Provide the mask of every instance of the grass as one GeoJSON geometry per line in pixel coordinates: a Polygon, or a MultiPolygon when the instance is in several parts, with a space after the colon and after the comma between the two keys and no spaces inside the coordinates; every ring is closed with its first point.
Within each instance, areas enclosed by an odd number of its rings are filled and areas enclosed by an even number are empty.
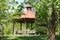
{"type": "MultiPolygon", "coordinates": [[[[48,40],[48,36],[46,35],[4,35],[4,40],[48,40]]],[[[60,40],[60,36],[56,36],[56,40],[60,40]]],[[[3,39],[1,37],[0,35],[0,39],[3,39]]]]}

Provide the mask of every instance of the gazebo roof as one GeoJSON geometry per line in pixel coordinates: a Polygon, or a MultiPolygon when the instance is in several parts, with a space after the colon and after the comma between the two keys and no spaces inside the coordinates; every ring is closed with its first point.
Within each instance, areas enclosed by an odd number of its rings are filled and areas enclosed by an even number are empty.
{"type": "Polygon", "coordinates": [[[35,18],[35,13],[31,11],[32,6],[28,4],[26,5],[27,11],[23,13],[25,14],[23,16],[22,14],[20,18],[35,18]]]}
{"type": "Polygon", "coordinates": [[[26,8],[32,8],[32,6],[28,4],[27,3],[26,8]]]}
{"type": "Polygon", "coordinates": [[[29,10],[23,13],[25,14],[20,16],[22,17],[19,18],[35,18],[35,13],[29,10]]]}

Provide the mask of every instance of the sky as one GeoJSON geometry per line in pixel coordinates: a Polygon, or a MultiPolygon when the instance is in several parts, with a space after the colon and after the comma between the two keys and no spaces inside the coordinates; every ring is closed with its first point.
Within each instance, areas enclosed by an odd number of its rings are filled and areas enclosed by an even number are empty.
{"type": "Polygon", "coordinates": [[[24,1],[25,0],[15,0],[18,1],[20,3],[24,1]]]}

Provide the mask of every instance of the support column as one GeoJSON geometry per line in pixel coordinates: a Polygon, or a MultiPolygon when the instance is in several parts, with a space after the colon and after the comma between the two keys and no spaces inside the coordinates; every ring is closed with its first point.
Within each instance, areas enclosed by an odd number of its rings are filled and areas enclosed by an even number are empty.
{"type": "Polygon", "coordinates": [[[24,25],[25,23],[24,28],[24,34],[26,34],[26,20],[25,22],[24,25]]]}
{"type": "Polygon", "coordinates": [[[31,24],[31,31],[33,29],[32,25],[34,24],[32,22],[31,24]]]}
{"type": "Polygon", "coordinates": [[[15,36],[16,32],[16,23],[14,21],[13,26],[13,33],[15,36]]]}
{"type": "Polygon", "coordinates": [[[20,23],[20,30],[22,30],[22,23],[20,23]]]}
{"type": "Polygon", "coordinates": [[[4,28],[3,24],[1,24],[2,30],[2,40],[4,40],[4,28]]]}

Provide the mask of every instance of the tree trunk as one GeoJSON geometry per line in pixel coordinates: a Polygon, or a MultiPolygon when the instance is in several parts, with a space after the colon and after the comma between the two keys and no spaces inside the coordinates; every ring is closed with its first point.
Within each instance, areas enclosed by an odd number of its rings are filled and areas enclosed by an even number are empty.
{"type": "Polygon", "coordinates": [[[49,40],[55,40],[55,33],[56,27],[57,15],[56,11],[54,7],[54,5],[52,5],[52,13],[50,18],[51,18],[49,21],[49,28],[48,26],[49,34],[49,40]]]}
{"type": "Polygon", "coordinates": [[[55,34],[51,34],[50,36],[50,40],[55,40],[55,34]]]}
{"type": "Polygon", "coordinates": [[[55,40],[55,28],[53,27],[49,27],[49,40],[55,40]]]}

